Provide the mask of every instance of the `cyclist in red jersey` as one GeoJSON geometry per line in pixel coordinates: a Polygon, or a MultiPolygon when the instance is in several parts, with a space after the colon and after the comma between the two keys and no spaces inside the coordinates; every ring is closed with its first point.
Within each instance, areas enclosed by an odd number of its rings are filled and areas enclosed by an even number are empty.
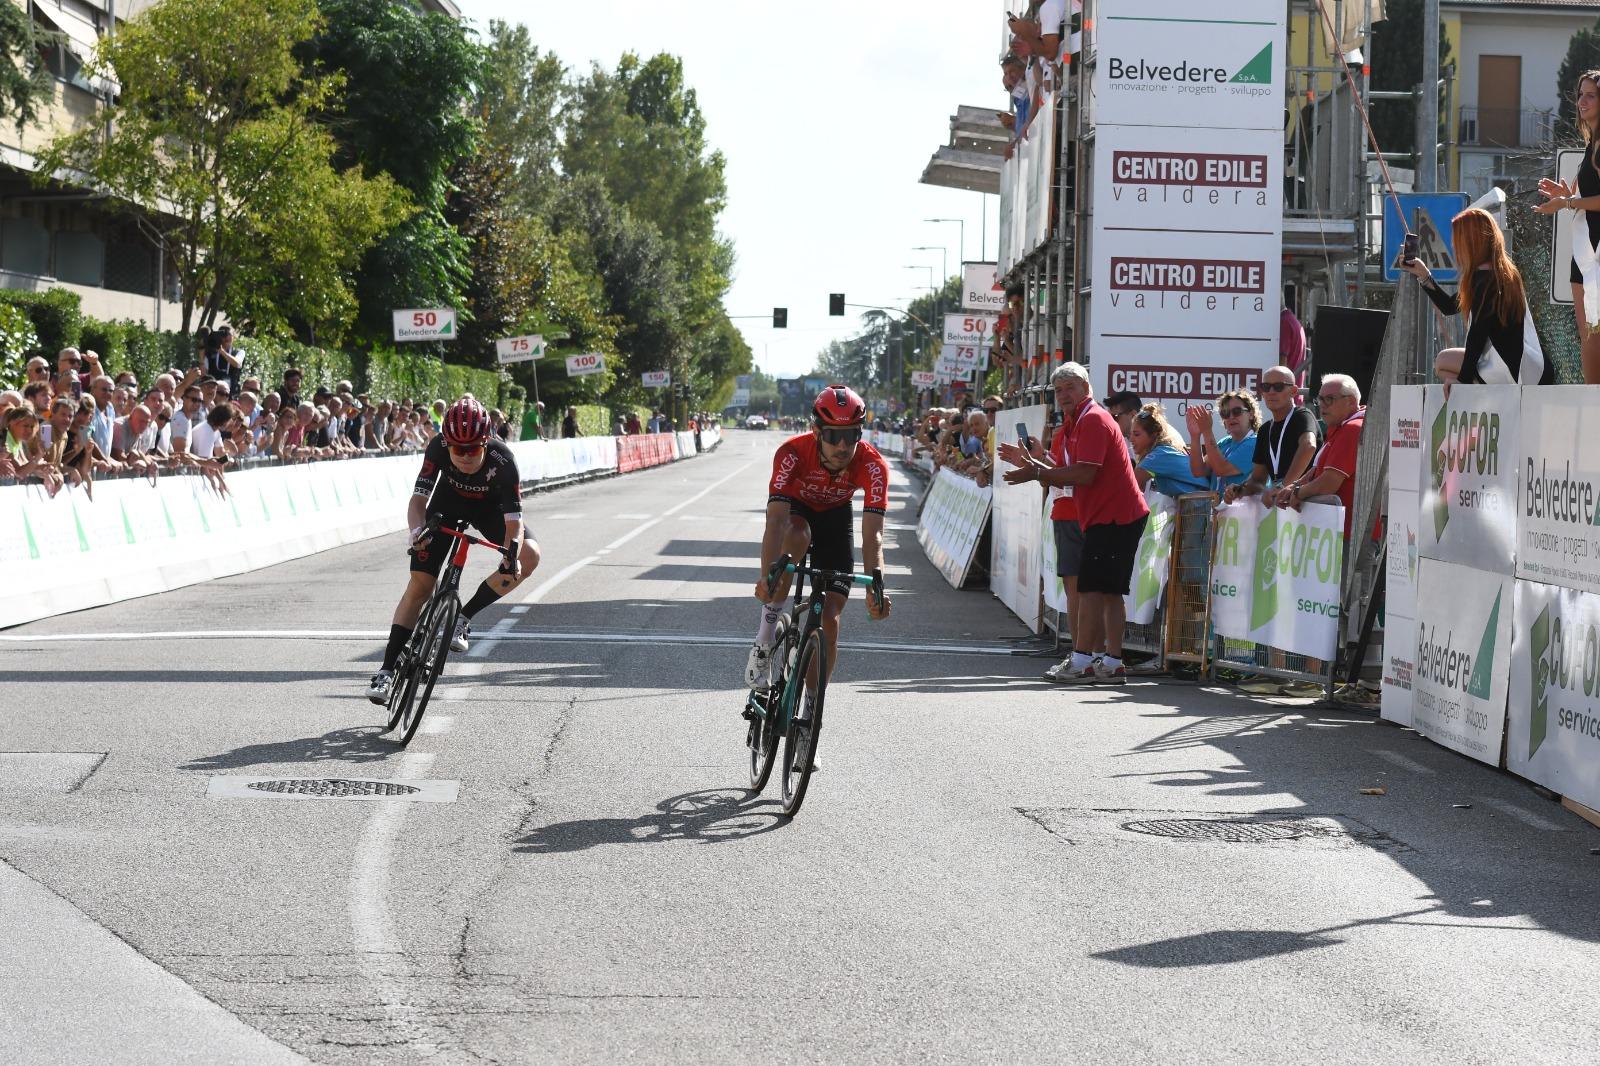
{"type": "MultiPolygon", "coordinates": [[[[769,591],[766,576],[776,561],[785,553],[798,563],[810,549],[812,566],[848,574],[855,570],[851,502],[857,490],[863,493],[862,540],[865,572],[883,568],[883,524],[888,502],[888,464],[876,449],[861,440],[866,407],[860,396],[846,386],[835,384],[824,389],[813,405],[812,430],[784,441],[775,454],[755,597],[762,602],[760,626],[746,664],[745,681],[751,688],[767,685],[776,624],[790,588],[790,575],[784,575],[776,587],[769,591]]],[[[830,585],[824,608],[823,627],[830,669],[835,662],[841,615],[852,586],[847,577],[830,585]]],[[[887,618],[891,607],[887,595],[879,601],[869,595],[866,608],[874,621],[887,618]]]]}

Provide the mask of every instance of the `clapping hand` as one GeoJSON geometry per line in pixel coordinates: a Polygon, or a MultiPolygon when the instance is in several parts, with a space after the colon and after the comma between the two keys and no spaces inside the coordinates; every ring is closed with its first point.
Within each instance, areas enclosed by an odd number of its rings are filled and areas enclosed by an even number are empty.
{"type": "Polygon", "coordinates": [[[1192,404],[1186,409],[1185,418],[1189,436],[1191,440],[1202,439],[1210,437],[1212,428],[1212,412],[1201,404],[1192,404]]]}

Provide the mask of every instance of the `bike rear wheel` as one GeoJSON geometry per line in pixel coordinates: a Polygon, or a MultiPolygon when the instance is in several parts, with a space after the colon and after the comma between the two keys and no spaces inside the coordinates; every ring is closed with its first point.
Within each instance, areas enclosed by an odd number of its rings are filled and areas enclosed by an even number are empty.
{"type": "Polygon", "coordinates": [[[827,652],[820,629],[813,629],[804,639],[795,667],[794,684],[796,695],[786,736],[783,756],[782,813],[792,818],[798,812],[807,792],[820,733],[828,670],[827,652]],[[810,680],[814,673],[815,683],[810,680]]]}
{"type": "Polygon", "coordinates": [[[420,659],[408,683],[411,690],[401,724],[401,735],[397,738],[400,746],[407,746],[420,725],[436,681],[441,674],[450,649],[449,645],[460,610],[460,604],[454,595],[450,595],[433,614],[430,624],[420,645],[420,659]]]}
{"type": "Polygon", "coordinates": [[[756,713],[747,730],[750,784],[752,791],[760,792],[768,782],[776,759],[780,738],[781,700],[787,680],[783,667],[788,661],[790,624],[788,616],[779,618],[772,647],[773,665],[769,673],[770,686],[765,694],[759,694],[752,690],[746,705],[756,713]]]}

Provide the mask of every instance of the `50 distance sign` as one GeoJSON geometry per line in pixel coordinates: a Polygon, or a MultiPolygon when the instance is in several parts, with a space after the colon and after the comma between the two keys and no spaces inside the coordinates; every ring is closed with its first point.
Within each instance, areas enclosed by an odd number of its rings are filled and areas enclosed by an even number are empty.
{"type": "Polygon", "coordinates": [[[406,309],[393,311],[393,337],[396,342],[414,342],[440,340],[454,340],[457,336],[456,311],[452,309],[436,308],[432,309],[406,309]]]}
{"type": "Polygon", "coordinates": [[[974,313],[953,313],[944,315],[944,331],[943,344],[972,348],[985,348],[989,346],[994,332],[997,316],[988,314],[974,313]]]}

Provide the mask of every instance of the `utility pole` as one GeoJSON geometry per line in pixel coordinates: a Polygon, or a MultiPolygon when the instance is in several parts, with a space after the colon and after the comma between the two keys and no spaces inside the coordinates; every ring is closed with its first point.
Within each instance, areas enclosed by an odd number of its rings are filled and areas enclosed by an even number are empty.
{"type": "Polygon", "coordinates": [[[1440,0],[1422,0],[1422,68],[1421,87],[1417,109],[1417,149],[1418,163],[1415,178],[1415,189],[1419,192],[1437,192],[1439,105],[1439,44],[1440,0]]]}

